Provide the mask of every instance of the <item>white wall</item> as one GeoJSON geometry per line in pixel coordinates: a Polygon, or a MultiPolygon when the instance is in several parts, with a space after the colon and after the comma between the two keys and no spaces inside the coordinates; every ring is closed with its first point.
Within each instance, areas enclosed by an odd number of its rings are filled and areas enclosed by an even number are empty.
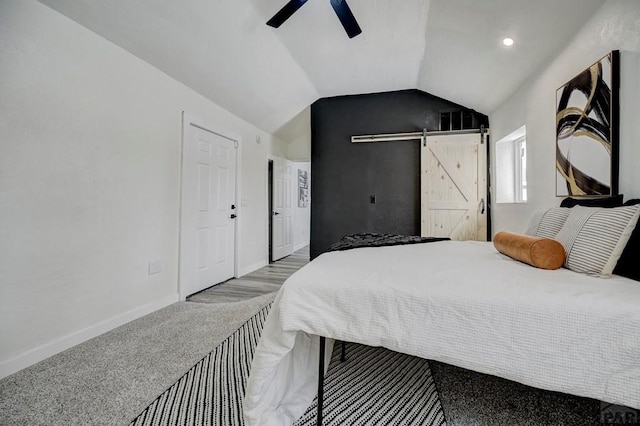
{"type": "Polygon", "coordinates": [[[311,142],[310,129],[309,134],[299,137],[295,139],[287,144],[287,158],[288,158],[294,161],[303,162],[309,162],[311,158],[311,142]]]}
{"type": "Polygon", "coordinates": [[[296,183],[294,186],[294,193],[293,197],[294,203],[294,222],[293,241],[294,251],[304,247],[310,244],[310,235],[311,203],[312,201],[310,197],[311,193],[311,182],[312,184],[310,162],[295,162],[293,163],[296,179],[296,183]],[[298,170],[303,170],[307,171],[309,189],[308,193],[309,197],[309,201],[306,207],[298,207],[298,196],[299,198],[297,182],[298,170]]]}
{"type": "MultiPolygon", "coordinates": [[[[492,140],[497,141],[523,125],[527,126],[528,188],[528,204],[493,204],[493,231],[508,230],[522,233],[533,209],[557,206],[562,198],[555,198],[555,97],[556,89],[611,50],[621,50],[621,73],[620,192],[625,194],[625,199],[640,197],[640,168],[636,165],[640,159],[640,121],[637,117],[640,110],[640,62],[637,57],[640,50],[640,2],[636,0],[609,0],[593,16],[559,55],[536,73],[524,86],[497,109],[489,115],[491,127],[492,140]]],[[[496,188],[494,171],[492,175],[492,187],[496,188]]]]}
{"type": "Polygon", "coordinates": [[[226,111],[141,60],[34,0],[1,0],[0,11],[0,376],[6,375],[108,329],[177,300],[179,203],[182,110],[241,137],[240,196],[244,201],[239,218],[239,258],[240,270],[267,262],[267,162],[269,155],[285,153],[285,144],[226,111]],[[164,272],[149,277],[147,266],[150,259],[162,259],[164,272]]]}
{"type": "Polygon", "coordinates": [[[309,162],[311,158],[311,109],[308,107],[298,114],[275,134],[281,139],[287,141],[287,158],[294,161],[303,162],[309,162]]]}

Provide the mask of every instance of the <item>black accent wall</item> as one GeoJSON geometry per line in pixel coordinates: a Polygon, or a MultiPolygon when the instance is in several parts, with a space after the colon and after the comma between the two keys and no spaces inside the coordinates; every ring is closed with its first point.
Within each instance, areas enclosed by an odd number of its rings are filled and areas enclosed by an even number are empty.
{"type": "Polygon", "coordinates": [[[311,259],[327,250],[330,245],[349,234],[363,232],[391,233],[405,235],[420,235],[420,141],[360,143],[351,144],[351,136],[357,135],[410,132],[439,130],[440,111],[460,110],[473,112],[473,124],[488,126],[488,118],[484,115],[419,90],[405,90],[393,92],[326,98],[316,101],[311,107],[311,173],[313,180],[311,187],[311,259]]]}

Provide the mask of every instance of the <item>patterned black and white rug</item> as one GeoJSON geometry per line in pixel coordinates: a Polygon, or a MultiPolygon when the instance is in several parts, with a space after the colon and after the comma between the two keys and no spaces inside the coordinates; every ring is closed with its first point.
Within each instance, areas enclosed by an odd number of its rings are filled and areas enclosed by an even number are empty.
{"type": "MultiPolygon", "coordinates": [[[[438,425],[445,425],[445,419],[427,360],[382,349],[347,343],[347,361],[340,362],[339,345],[335,345],[335,349],[325,381],[324,425],[438,425]]],[[[198,363],[143,411],[129,426],[169,425],[243,426],[242,400],[253,354],[271,305],[265,307],[198,363]]],[[[317,401],[315,399],[303,416],[296,422],[296,426],[315,426],[317,401]]]]}

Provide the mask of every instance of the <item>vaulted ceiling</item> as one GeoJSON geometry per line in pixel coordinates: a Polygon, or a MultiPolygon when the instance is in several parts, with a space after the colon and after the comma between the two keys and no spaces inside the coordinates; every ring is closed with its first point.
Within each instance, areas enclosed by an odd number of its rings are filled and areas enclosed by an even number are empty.
{"type": "Polygon", "coordinates": [[[323,97],[417,88],[485,113],[490,113],[561,49],[605,1],[598,0],[349,0],[349,5],[364,32],[351,40],[347,37],[328,0],[310,0],[277,30],[264,24],[289,0],[39,0],[142,59],[231,112],[264,130],[292,140],[299,130],[300,114],[317,99],[323,97]],[[510,49],[500,44],[504,37],[512,37],[516,43],[510,49]]]}

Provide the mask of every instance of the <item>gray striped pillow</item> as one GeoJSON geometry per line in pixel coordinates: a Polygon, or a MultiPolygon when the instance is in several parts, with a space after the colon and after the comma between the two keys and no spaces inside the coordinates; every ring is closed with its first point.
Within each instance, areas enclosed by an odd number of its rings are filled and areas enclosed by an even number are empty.
{"type": "Polygon", "coordinates": [[[564,246],[567,257],[564,266],[576,272],[605,276],[610,276],[638,220],[640,213],[640,205],[625,207],[605,208],[573,207],[563,227],[555,237],[564,246]]]}
{"type": "Polygon", "coordinates": [[[527,228],[525,232],[526,235],[554,239],[565,223],[565,222],[571,211],[571,208],[557,207],[558,208],[553,208],[534,211],[527,228]]]}

